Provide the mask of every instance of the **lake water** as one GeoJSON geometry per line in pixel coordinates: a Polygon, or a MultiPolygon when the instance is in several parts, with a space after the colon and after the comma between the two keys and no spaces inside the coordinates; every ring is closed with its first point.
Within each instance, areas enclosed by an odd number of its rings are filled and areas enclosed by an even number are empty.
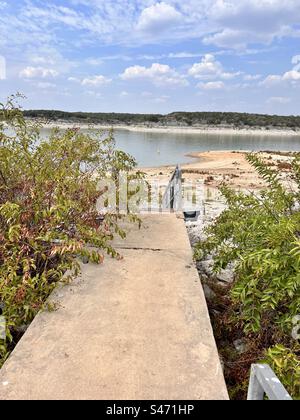
{"type": "Polygon", "coordinates": [[[217,150],[235,150],[260,151],[264,150],[281,151],[300,151],[300,136],[282,136],[234,134],[219,134],[207,133],[203,134],[191,133],[169,133],[147,132],[138,132],[116,129],[115,134],[116,144],[117,148],[129,153],[135,157],[140,167],[159,166],[190,162],[194,159],[185,155],[189,154],[187,153],[217,150]]]}

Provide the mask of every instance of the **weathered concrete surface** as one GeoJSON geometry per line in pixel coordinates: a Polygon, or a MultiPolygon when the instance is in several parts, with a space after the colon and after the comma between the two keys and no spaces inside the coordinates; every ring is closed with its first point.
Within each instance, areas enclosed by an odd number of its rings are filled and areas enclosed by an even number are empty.
{"type": "Polygon", "coordinates": [[[196,270],[193,265],[191,251],[184,223],[173,215],[146,216],[141,230],[132,229],[126,241],[117,245],[124,256],[124,260],[117,261],[107,258],[102,266],[89,265],[83,266],[83,276],[72,284],[56,291],[55,298],[61,305],[56,312],[39,314],[0,372],[0,399],[228,399],[227,392],[211,328],[205,300],[196,270]]]}

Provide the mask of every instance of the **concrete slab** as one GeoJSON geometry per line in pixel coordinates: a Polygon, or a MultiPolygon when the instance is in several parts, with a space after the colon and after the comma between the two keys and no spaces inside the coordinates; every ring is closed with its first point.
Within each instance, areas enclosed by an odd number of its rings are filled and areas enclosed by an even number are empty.
{"type": "Polygon", "coordinates": [[[132,229],[126,241],[118,244],[124,257],[121,262],[107,258],[102,266],[89,265],[83,266],[83,275],[71,285],[56,290],[53,296],[60,306],[57,311],[38,315],[0,372],[0,399],[171,399],[229,399],[226,388],[201,285],[192,260],[192,255],[184,223],[174,215],[146,216],[142,230],[132,229]]]}
{"type": "Polygon", "coordinates": [[[124,228],[127,232],[126,241],[116,238],[114,244],[116,247],[127,248],[139,247],[145,249],[156,249],[177,251],[181,250],[190,253],[190,244],[185,225],[183,222],[183,216],[163,212],[156,215],[145,215],[141,216],[143,223],[140,229],[137,224],[127,223],[124,224],[124,228]]]}

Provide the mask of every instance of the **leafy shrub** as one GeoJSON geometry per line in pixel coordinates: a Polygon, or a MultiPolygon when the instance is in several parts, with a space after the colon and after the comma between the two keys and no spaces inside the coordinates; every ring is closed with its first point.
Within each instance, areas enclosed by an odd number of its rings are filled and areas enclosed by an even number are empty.
{"type": "MultiPolygon", "coordinates": [[[[15,105],[15,98],[11,97],[6,105],[0,103],[0,301],[2,313],[6,320],[7,342],[0,341],[0,367],[21,333],[44,305],[47,298],[57,283],[64,278],[66,282],[79,273],[80,267],[77,257],[84,257],[95,263],[102,263],[105,252],[114,257],[119,256],[110,243],[116,234],[124,237],[125,233],[119,226],[120,215],[116,213],[99,215],[95,205],[99,197],[98,182],[112,173],[116,176],[117,171],[130,171],[135,165],[134,159],[122,152],[116,150],[112,133],[105,137],[100,133],[83,133],[76,128],[65,131],[53,130],[49,139],[41,139],[39,126],[25,121],[22,113],[15,105]]],[[[137,220],[133,214],[132,219],[137,220]]]]}
{"type": "Polygon", "coordinates": [[[281,345],[277,345],[267,350],[266,354],[266,358],[261,362],[269,364],[274,371],[281,379],[284,386],[289,390],[290,394],[294,396],[295,399],[300,399],[300,361],[291,350],[281,345]]]}
{"type": "MultiPolygon", "coordinates": [[[[285,345],[299,362],[300,347],[298,342],[292,338],[293,322],[296,316],[300,314],[300,209],[299,205],[300,191],[300,156],[296,155],[293,160],[288,187],[285,187],[280,178],[280,173],[272,169],[255,154],[250,154],[246,157],[267,183],[268,187],[258,193],[236,192],[224,185],[220,188],[229,206],[207,230],[208,238],[206,242],[197,244],[195,257],[201,258],[202,254],[213,253],[215,272],[225,268],[232,262],[235,266],[235,279],[230,291],[230,303],[225,321],[229,329],[240,328],[256,348],[258,357],[261,350],[278,344],[285,345]]],[[[290,359],[286,359],[288,373],[290,359]]],[[[279,377],[288,384],[288,378],[279,377]]],[[[295,388],[288,388],[294,393],[295,388]]]]}

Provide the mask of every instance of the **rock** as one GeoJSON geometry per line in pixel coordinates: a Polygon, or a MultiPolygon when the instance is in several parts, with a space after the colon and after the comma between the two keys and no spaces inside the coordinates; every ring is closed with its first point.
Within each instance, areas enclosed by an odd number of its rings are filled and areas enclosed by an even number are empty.
{"type": "Polygon", "coordinates": [[[84,264],[88,264],[89,262],[89,257],[87,256],[83,256],[82,259],[82,263],[84,264]]]}
{"type": "Polygon", "coordinates": [[[29,326],[29,324],[24,325],[26,324],[19,326],[18,327],[14,327],[14,328],[17,333],[24,334],[27,330],[29,326]]]}
{"type": "Polygon", "coordinates": [[[202,283],[207,283],[209,279],[209,278],[206,274],[202,273],[201,275],[200,273],[200,278],[202,283]]]}
{"type": "Polygon", "coordinates": [[[237,352],[241,354],[242,353],[244,353],[247,349],[247,345],[244,339],[238,339],[234,341],[233,344],[237,352]]]}
{"type": "Polygon", "coordinates": [[[203,284],[203,288],[204,294],[207,300],[213,300],[216,296],[215,292],[206,284],[203,284]]]}
{"type": "Polygon", "coordinates": [[[229,283],[226,283],[221,281],[217,281],[216,284],[218,286],[224,288],[228,287],[229,283]]]}
{"type": "Polygon", "coordinates": [[[214,275],[213,270],[213,260],[211,259],[207,259],[209,260],[206,260],[199,262],[198,266],[197,266],[200,272],[202,272],[207,275],[210,276],[214,275]]]}
{"type": "Polygon", "coordinates": [[[212,308],[211,313],[212,313],[214,317],[221,317],[222,313],[220,311],[213,309],[212,308]]]}
{"type": "Polygon", "coordinates": [[[234,279],[234,274],[233,270],[229,269],[224,269],[226,270],[222,270],[218,275],[217,273],[217,278],[220,282],[227,283],[232,283],[234,279]]]}
{"type": "Polygon", "coordinates": [[[207,238],[206,234],[203,231],[203,229],[198,222],[186,222],[186,225],[188,232],[189,237],[192,244],[192,245],[196,245],[198,242],[202,242],[206,240],[207,238]]]}
{"type": "Polygon", "coordinates": [[[199,273],[201,277],[206,276],[211,279],[215,279],[218,285],[225,286],[232,283],[234,280],[234,269],[232,265],[227,269],[221,270],[221,272],[217,274],[216,275],[213,271],[214,260],[211,257],[206,260],[198,261],[196,265],[199,273]]]}
{"type": "Polygon", "coordinates": [[[0,314],[1,316],[5,308],[5,303],[1,301],[0,302],[0,314]]]}
{"type": "Polygon", "coordinates": [[[221,368],[224,374],[225,367],[225,363],[223,357],[222,358],[219,354],[220,358],[220,360],[221,368]]]}

